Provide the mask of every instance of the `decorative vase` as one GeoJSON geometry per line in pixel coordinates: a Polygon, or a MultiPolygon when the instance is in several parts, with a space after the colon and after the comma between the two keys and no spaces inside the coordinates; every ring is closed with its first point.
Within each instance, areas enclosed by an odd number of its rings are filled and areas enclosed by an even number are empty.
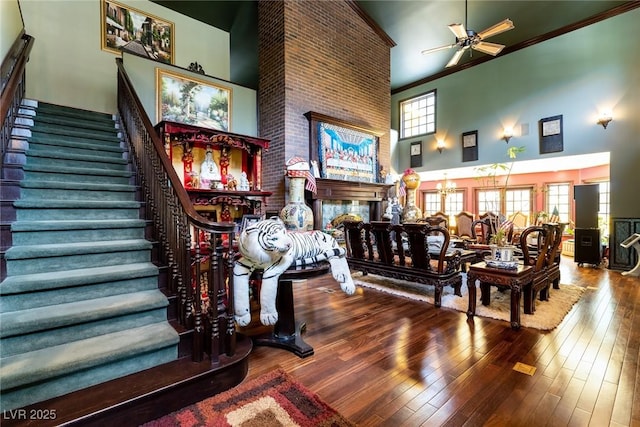
{"type": "Polygon", "coordinates": [[[420,184],[420,175],[411,169],[407,169],[401,178],[406,188],[406,202],[403,214],[403,222],[415,222],[422,218],[422,211],[415,205],[416,191],[420,184]]]}
{"type": "Polygon", "coordinates": [[[294,176],[289,176],[290,180],[289,185],[289,201],[281,211],[279,216],[284,223],[286,228],[291,231],[308,231],[313,230],[314,220],[312,209],[305,203],[304,198],[305,182],[306,178],[303,176],[298,177],[294,176]]]}
{"type": "Polygon", "coordinates": [[[509,245],[504,245],[490,244],[489,246],[491,250],[491,259],[497,261],[510,262],[514,260],[514,252],[517,247],[509,245]]]}

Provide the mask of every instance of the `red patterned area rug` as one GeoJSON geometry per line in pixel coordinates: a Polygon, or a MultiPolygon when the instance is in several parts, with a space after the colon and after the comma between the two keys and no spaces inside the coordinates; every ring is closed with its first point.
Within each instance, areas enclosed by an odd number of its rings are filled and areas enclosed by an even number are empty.
{"type": "Polygon", "coordinates": [[[242,383],[236,387],[148,423],[144,427],[206,426],[278,427],[290,426],[311,427],[333,426],[338,427],[356,425],[349,421],[324,402],[315,394],[296,381],[282,370],[276,370],[253,380],[242,383]]]}

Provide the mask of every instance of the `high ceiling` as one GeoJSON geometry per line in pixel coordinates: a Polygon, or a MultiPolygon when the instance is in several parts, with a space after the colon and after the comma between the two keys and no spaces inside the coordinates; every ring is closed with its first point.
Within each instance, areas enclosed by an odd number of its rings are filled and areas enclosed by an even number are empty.
{"type": "MultiPolygon", "coordinates": [[[[629,2],[609,0],[555,0],[551,1],[509,0],[445,0],[355,0],[358,4],[396,44],[391,50],[391,87],[392,91],[438,76],[445,72],[454,72],[479,60],[493,58],[485,54],[475,51],[467,51],[456,67],[444,69],[456,49],[448,49],[425,55],[420,54],[422,50],[454,43],[456,38],[447,26],[453,23],[466,24],[467,29],[479,32],[506,18],[513,20],[515,28],[490,38],[489,42],[503,44],[507,46],[499,55],[504,55],[566,27],[629,2]]],[[[154,2],[230,33],[232,76],[234,82],[257,89],[257,2],[244,0],[229,1],[185,0],[156,0],[154,2]]]]}

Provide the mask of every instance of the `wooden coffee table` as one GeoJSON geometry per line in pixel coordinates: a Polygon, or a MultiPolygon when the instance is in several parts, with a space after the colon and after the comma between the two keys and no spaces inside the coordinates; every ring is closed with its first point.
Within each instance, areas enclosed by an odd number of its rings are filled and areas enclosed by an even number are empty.
{"type": "Polygon", "coordinates": [[[468,318],[472,319],[475,314],[476,308],[476,281],[480,281],[482,287],[484,287],[482,298],[483,305],[489,305],[490,301],[489,291],[490,286],[495,286],[499,288],[509,288],[511,292],[510,317],[510,322],[513,329],[520,329],[520,302],[522,290],[527,286],[530,286],[533,278],[533,267],[519,264],[516,269],[508,269],[492,268],[487,266],[485,261],[470,265],[467,275],[467,280],[469,303],[467,314],[468,318]]]}

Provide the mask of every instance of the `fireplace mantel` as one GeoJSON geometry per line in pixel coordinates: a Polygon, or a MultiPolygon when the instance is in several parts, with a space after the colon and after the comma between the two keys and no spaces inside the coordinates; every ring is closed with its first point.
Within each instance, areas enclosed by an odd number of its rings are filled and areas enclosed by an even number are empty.
{"type": "Polygon", "coordinates": [[[369,203],[371,220],[380,220],[382,213],[382,201],[388,197],[388,191],[393,184],[354,182],[330,179],[316,178],[317,194],[306,191],[307,200],[312,206],[314,217],[314,229],[323,229],[326,222],[322,217],[322,204],[324,200],[364,201],[369,203]]]}

